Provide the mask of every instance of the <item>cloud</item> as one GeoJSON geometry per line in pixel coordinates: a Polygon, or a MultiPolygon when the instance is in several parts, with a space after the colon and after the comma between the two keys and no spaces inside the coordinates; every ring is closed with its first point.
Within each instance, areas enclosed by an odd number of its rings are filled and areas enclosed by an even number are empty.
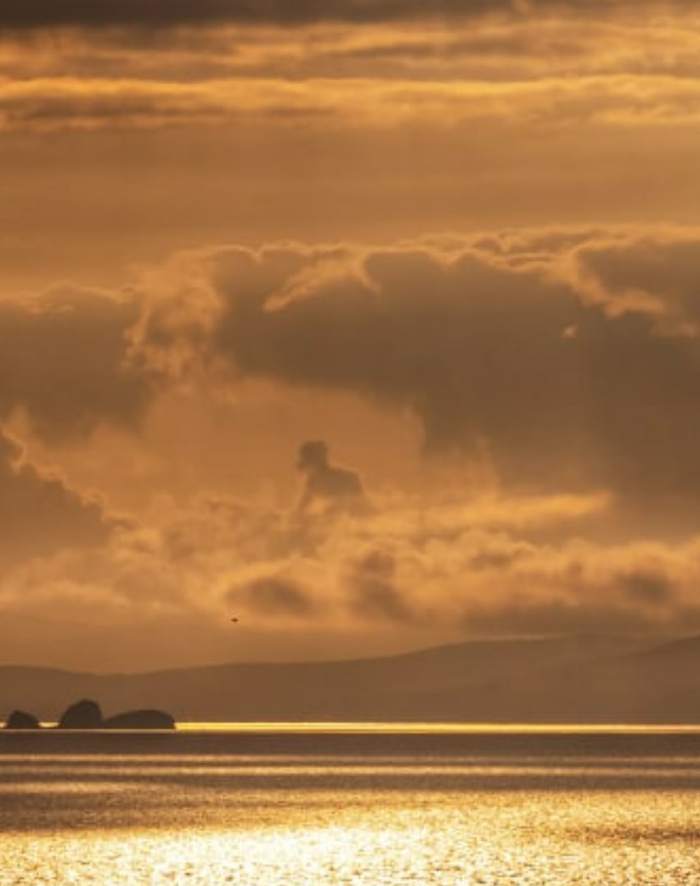
{"type": "Polygon", "coordinates": [[[329,459],[329,448],[327,442],[320,440],[310,440],[301,444],[297,458],[297,467],[305,476],[304,488],[297,509],[298,513],[314,512],[327,514],[332,512],[361,513],[369,509],[360,477],[356,472],[335,465],[329,459]]]}
{"type": "Polygon", "coordinates": [[[620,581],[623,588],[632,600],[643,603],[663,604],[673,597],[673,585],[663,574],[659,574],[652,571],[638,570],[621,576],[620,581]]]}
{"type": "Polygon", "coordinates": [[[9,131],[97,130],[118,127],[153,129],[169,126],[195,126],[255,122],[278,127],[305,121],[311,129],[360,125],[376,133],[407,125],[421,125],[449,132],[471,126],[474,120],[523,133],[535,126],[562,130],[583,125],[617,129],[695,125],[700,118],[700,90],[696,76],[617,73],[596,75],[531,77],[500,82],[476,78],[421,79],[372,77],[357,71],[355,76],[298,78],[267,76],[214,79],[183,83],[157,79],[61,76],[0,81],[0,128],[9,131]]]}
{"type": "Polygon", "coordinates": [[[276,575],[269,575],[256,578],[239,587],[231,589],[224,598],[233,606],[243,605],[259,616],[278,616],[296,618],[309,618],[315,616],[319,608],[319,603],[296,582],[276,575]]]}
{"type": "Polygon", "coordinates": [[[469,17],[489,13],[536,15],[554,11],[559,11],[589,15],[600,15],[609,10],[597,0],[443,0],[428,2],[424,0],[330,0],[322,4],[314,0],[297,0],[293,3],[282,0],[157,0],[147,3],[136,0],[110,0],[97,4],[67,0],[29,0],[21,5],[12,4],[0,13],[0,28],[36,28],[56,26],[105,27],[122,26],[152,27],[156,28],[217,22],[294,26],[322,21],[361,24],[410,19],[469,17]]]}
{"type": "Polygon", "coordinates": [[[3,528],[0,544],[0,561],[5,569],[10,565],[17,565],[38,556],[48,556],[67,549],[99,546],[107,541],[112,530],[118,525],[116,520],[108,515],[100,502],[83,495],[69,487],[61,478],[28,462],[21,445],[11,436],[0,430],[0,522],[3,528]]]}
{"type": "MultiPolygon", "coordinates": [[[[563,13],[550,16],[488,16],[476,22],[437,18],[429,22],[397,21],[389,29],[381,22],[359,28],[334,22],[290,29],[202,22],[202,28],[178,27],[166,30],[132,28],[126,41],[123,28],[64,32],[59,42],[42,30],[0,35],[0,69],[18,90],[30,81],[53,80],[58,99],[72,77],[81,81],[89,93],[99,92],[101,80],[111,82],[114,92],[123,90],[125,103],[136,101],[127,84],[142,83],[144,101],[147,86],[227,82],[230,90],[235,90],[235,78],[246,79],[250,90],[257,80],[277,80],[288,85],[313,80],[313,93],[342,80],[459,84],[463,90],[477,82],[523,87],[527,81],[568,79],[594,76],[628,74],[642,87],[652,75],[667,75],[689,84],[698,73],[698,33],[685,14],[674,16],[670,8],[662,29],[654,16],[643,11],[630,20],[629,12],[611,5],[598,16],[570,16],[563,13]]],[[[169,91],[163,87],[160,100],[167,101],[169,91]]],[[[628,82],[628,104],[634,97],[628,82]]],[[[107,109],[109,95],[101,102],[107,109]]]]}
{"type": "MultiPolygon", "coordinates": [[[[102,506],[37,465],[3,436],[4,519],[19,526],[0,590],[7,611],[37,618],[51,600],[68,617],[123,627],[165,619],[211,626],[213,635],[239,611],[244,631],[283,657],[302,636],[344,637],[359,650],[368,636],[397,631],[416,645],[477,634],[601,630],[681,630],[700,622],[694,597],[700,570],[697,527],[700,362],[693,290],[695,229],[549,229],[437,235],[389,246],[270,244],[257,250],[231,245],[181,253],[134,282],[125,301],[107,293],[63,293],[35,303],[1,305],[10,359],[16,361],[3,390],[8,414],[20,405],[53,446],[106,422],[132,427],[157,391],[202,391],[232,405],[246,385],[275,392],[294,412],[297,393],[362,398],[383,414],[411,414],[423,430],[425,471],[416,487],[388,484],[354,455],[348,459],[351,477],[359,469],[373,509],[364,513],[294,514],[294,498],[232,497],[220,482],[214,496],[153,495],[134,522],[118,524],[102,506]],[[44,387],[56,377],[61,382],[52,398],[44,387]],[[29,361],[52,343],[45,360],[29,361]],[[81,383],[88,395],[72,405],[81,383]]],[[[300,418],[298,439],[278,441],[292,483],[296,448],[307,435],[300,418]]],[[[346,460],[343,431],[314,425],[308,436],[327,437],[346,460]]],[[[255,420],[240,419],[234,431],[256,446],[255,420]]],[[[392,458],[393,439],[371,441],[385,459],[392,458]]],[[[198,476],[197,460],[187,459],[185,469],[198,476]]]]}
{"type": "Polygon", "coordinates": [[[0,299],[0,334],[4,343],[0,359],[0,418],[6,419],[19,409],[25,412],[35,430],[45,438],[56,440],[85,435],[103,421],[130,428],[136,426],[150,399],[151,391],[148,377],[127,366],[128,347],[127,332],[136,319],[135,306],[127,300],[110,294],[66,287],[53,290],[36,299],[0,299]]]}
{"type": "Polygon", "coordinates": [[[27,130],[48,131],[67,129],[90,131],[111,127],[155,128],[172,125],[199,125],[262,119],[283,124],[307,118],[311,121],[332,116],[333,89],[314,95],[314,90],[303,86],[265,79],[208,81],[204,83],[177,83],[134,79],[82,78],[70,76],[11,80],[0,84],[0,128],[10,131],[27,130]]]}
{"type": "MultiPolygon", "coordinates": [[[[77,530],[84,500],[62,485],[63,527],[73,525],[72,535],[58,538],[62,542],[8,564],[0,579],[0,599],[5,619],[35,619],[40,628],[49,614],[55,632],[84,638],[94,646],[95,637],[103,637],[113,667],[137,667],[124,634],[172,631],[178,654],[160,637],[157,648],[169,661],[201,661],[231,657],[230,618],[236,615],[236,656],[245,653],[259,659],[296,657],[316,642],[329,653],[363,654],[372,635],[401,646],[431,644],[475,635],[580,631],[684,630],[700,621],[694,594],[700,575],[700,541],[696,535],[682,542],[591,542],[577,537],[581,512],[601,522],[612,517],[606,503],[562,497],[481,496],[465,501],[453,490],[450,498],[442,488],[415,498],[406,493],[374,494],[375,511],[362,517],[342,515],[293,519],[291,512],[218,495],[182,504],[165,499],[141,522],[113,524],[108,535],[77,530]],[[545,530],[554,525],[561,533],[552,540],[545,530]]],[[[139,658],[158,665],[141,642],[139,658]]],[[[91,521],[102,513],[91,510],[91,521]]]]}
{"type": "MultiPolygon", "coordinates": [[[[653,632],[660,629],[682,630],[679,618],[668,624],[661,625],[657,618],[633,607],[596,600],[592,601],[576,599],[567,601],[527,599],[521,600],[515,598],[491,608],[476,604],[465,617],[464,623],[465,629],[479,634],[494,635],[506,634],[517,636],[578,633],[590,633],[601,634],[639,632],[653,632]]],[[[700,625],[700,609],[685,626],[691,630],[700,625]]]]}
{"type": "Polygon", "coordinates": [[[700,307],[697,291],[697,276],[700,236],[695,229],[684,231],[651,231],[641,236],[600,237],[590,242],[581,242],[574,254],[581,275],[580,284],[593,298],[600,297],[623,307],[628,304],[632,309],[636,306],[658,316],[659,332],[696,337],[700,328],[697,324],[700,307]]]}
{"type": "Polygon", "coordinates": [[[501,573],[504,584],[497,594],[468,601],[463,617],[466,630],[491,634],[507,633],[518,634],[584,632],[691,631],[700,627],[700,613],[692,589],[698,567],[698,540],[696,536],[683,545],[673,546],[645,543],[600,547],[570,540],[557,548],[532,548],[524,558],[501,573]]]}
{"type": "MultiPolygon", "coordinates": [[[[700,623],[694,592],[700,573],[700,540],[696,536],[681,543],[631,542],[614,544],[585,542],[570,535],[554,543],[528,536],[553,518],[549,501],[530,502],[531,517],[527,527],[508,522],[507,512],[523,504],[512,498],[501,499],[502,526],[495,526],[487,500],[461,509],[425,499],[418,505],[405,498],[381,502],[376,514],[362,518],[326,518],[307,527],[307,534],[290,527],[281,512],[222,500],[164,511],[159,525],[120,527],[100,546],[88,551],[64,551],[16,566],[9,579],[0,583],[0,594],[10,614],[40,615],[49,602],[64,615],[94,626],[145,624],[158,619],[209,625],[213,636],[236,615],[238,633],[259,638],[259,656],[286,657],[300,638],[318,633],[355,638],[358,655],[370,631],[393,631],[424,643],[482,634],[553,633],[588,630],[600,631],[683,630],[700,623]],[[180,540],[177,555],[171,544],[175,527],[180,540]],[[308,532],[314,533],[315,546],[307,545],[308,532]],[[274,632],[284,627],[284,640],[274,632]]],[[[565,510],[556,521],[572,530],[565,510]]],[[[206,643],[196,654],[206,656],[206,643]]]]}
{"type": "Polygon", "coordinates": [[[392,555],[380,549],[375,549],[353,562],[346,581],[349,592],[349,606],[351,611],[362,618],[386,620],[390,622],[403,623],[411,622],[415,616],[395,582],[396,563],[392,555]]]}
{"type": "Polygon", "coordinates": [[[466,129],[468,138],[474,121],[510,130],[510,137],[538,136],[544,126],[556,132],[588,126],[614,131],[648,126],[663,130],[696,125],[700,116],[697,57],[700,38],[682,4],[668,6],[664,28],[659,28],[653,3],[633,15],[613,3],[557,2],[407,2],[264,3],[215,0],[192,3],[45,3],[0,13],[0,26],[35,22],[39,31],[0,33],[0,127],[6,131],[96,130],[127,127],[138,130],[177,126],[201,130],[202,126],[261,125],[282,127],[301,120],[321,138],[329,128],[362,126],[372,130],[421,125],[436,135],[466,129]],[[44,33],[41,23],[90,25],[90,32],[44,33]],[[468,17],[485,13],[476,23],[468,17]],[[414,19],[428,16],[429,25],[414,19]],[[123,26],[134,25],[126,36],[123,26]]]}
{"type": "Polygon", "coordinates": [[[700,418],[695,406],[700,390],[700,352],[693,330],[679,324],[679,285],[690,303],[693,260],[692,232],[665,232],[663,250],[645,234],[547,233],[477,240],[444,250],[415,242],[394,248],[272,247],[258,252],[230,248],[207,254],[198,270],[212,293],[214,309],[205,317],[188,315],[181,302],[162,298],[144,313],[137,349],[146,361],[165,362],[170,352],[228,370],[229,378],[264,378],[292,386],[351,391],[397,409],[409,409],[421,419],[428,453],[456,449],[492,462],[505,485],[554,490],[611,490],[630,500],[694,501],[700,493],[700,418]],[[629,280],[647,280],[645,298],[631,297],[618,268],[615,278],[600,271],[622,249],[621,263],[629,280]],[[646,273],[650,261],[659,264],[655,277],[646,273]],[[190,325],[195,321],[207,327],[194,335],[190,325]],[[688,268],[678,269],[681,251],[688,268]]]}

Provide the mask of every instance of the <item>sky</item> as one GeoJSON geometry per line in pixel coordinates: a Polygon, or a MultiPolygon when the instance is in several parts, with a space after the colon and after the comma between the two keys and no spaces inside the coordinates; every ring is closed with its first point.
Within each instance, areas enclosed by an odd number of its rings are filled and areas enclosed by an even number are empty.
{"type": "Polygon", "coordinates": [[[0,662],[99,671],[131,671],[239,660],[294,660],[371,656],[466,639],[594,632],[674,634],[700,631],[700,283],[700,14],[691,0],[628,3],[623,0],[151,0],[26,0],[0,10],[0,662]],[[325,444],[326,462],[300,464],[299,449],[307,441],[325,444]]]}

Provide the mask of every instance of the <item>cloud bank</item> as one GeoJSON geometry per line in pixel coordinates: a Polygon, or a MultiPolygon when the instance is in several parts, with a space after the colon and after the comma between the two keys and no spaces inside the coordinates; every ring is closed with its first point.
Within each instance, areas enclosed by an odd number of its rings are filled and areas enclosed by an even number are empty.
{"type": "Polygon", "coordinates": [[[148,302],[137,333],[137,350],[153,368],[182,363],[216,368],[231,378],[267,378],[283,384],[352,391],[397,408],[408,408],[421,419],[429,453],[454,448],[491,460],[508,487],[563,489],[610,489],[631,499],[696,498],[700,491],[700,420],[694,405],[700,392],[700,370],[694,290],[699,241],[693,231],[652,234],[616,233],[546,234],[407,244],[394,249],[273,247],[264,250],[222,249],[192,261],[193,284],[209,293],[208,314],[199,302],[194,315],[178,294],[148,302]]]}
{"type": "Polygon", "coordinates": [[[147,3],[136,0],[106,0],[98,4],[76,0],[28,0],[20,5],[11,5],[0,14],[0,26],[11,28],[33,28],[59,26],[107,27],[120,25],[158,27],[217,22],[232,22],[240,24],[270,24],[292,26],[322,21],[360,24],[412,19],[467,17],[498,13],[525,15],[536,15],[552,11],[590,15],[608,14],[617,5],[603,0],[484,0],[378,0],[331,0],[321,3],[316,0],[296,0],[292,4],[286,0],[157,0],[147,3]]]}
{"type": "Polygon", "coordinates": [[[67,287],[52,290],[35,299],[8,298],[0,301],[0,334],[4,343],[0,359],[0,419],[9,417],[18,410],[25,412],[36,430],[44,437],[57,439],[84,435],[104,421],[130,427],[136,426],[149,400],[149,380],[144,374],[132,371],[127,364],[127,332],[137,318],[134,306],[119,293],[111,294],[67,287]]]}
{"type": "MultiPolygon", "coordinates": [[[[7,431],[2,438],[2,501],[12,533],[0,552],[7,565],[0,587],[0,603],[7,618],[40,618],[51,600],[68,624],[91,624],[109,636],[145,624],[168,624],[179,638],[190,623],[207,638],[189,660],[231,655],[226,630],[237,617],[236,630],[258,657],[295,657],[294,647],[359,650],[369,637],[421,644],[465,636],[595,630],[689,630],[700,621],[695,595],[700,559],[697,531],[700,359],[696,282],[700,268],[700,235],[695,228],[537,229],[437,235],[387,246],[362,244],[222,246],[184,252],[142,273],[122,292],[86,292],[64,287],[34,301],[1,303],[0,321],[8,331],[0,393],[5,418],[29,440],[26,453],[7,431]],[[223,472],[217,490],[180,498],[155,484],[146,505],[127,522],[111,516],[115,508],[85,494],[75,482],[49,473],[31,453],[47,446],[60,464],[63,452],[97,449],[113,427],[144,457],[150,447],[149,416],[163,398],[218,398],[217,410],[233,409],[251,385],[273,392],[293,410],[302,398],[356,397],[387,417],[409,415],[423,433],[421,481],[410,487],[367,476],[368,465],[344,458],[344,438],[331,414],[324,431],[354,488],[366,490],[368,508],[295,511],[302,488],[285,500],[237,495],[223,472]]],[[[300,440],[278,435],[268,457],[281,458],[290,481],[300,440]]],[[[243,410],[230,432],[246,446],[257,446],[257,419],[243,410]]],[[[197,484],[208,456],[205,443],[186,463],[197,484]]],[[[372,445],[384,459],[396,459],[395,438],[374,437],[372,445]]],[[[168,444],[159,443],[158,460],[168,463],[168,444]]]]}
{"type": "Polygon", "coordinates": [[[0,545],[0,563],[4,569],[25,563],[37,557],[52,555],[67,549],[96,547],[106,543],[113,528],[119,523],[106,513],[100,501],[73,490],[59,477],[28,462],[20,444],[10,436],[0,431],[0,519],[3,529],[0,545]]]}

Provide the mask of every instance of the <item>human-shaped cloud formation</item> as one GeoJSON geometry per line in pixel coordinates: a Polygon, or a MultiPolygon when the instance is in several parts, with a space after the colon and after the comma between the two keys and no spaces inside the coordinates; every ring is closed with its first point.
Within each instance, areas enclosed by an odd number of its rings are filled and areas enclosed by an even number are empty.
{"type": "Polygon", "coordinates": [[[323,441],[315,440],[303,443],[299,449],[297,467],[305,475],[305,485],[297,507],[297,514],[306,514],[311,512],[334,513],[359,513],[366,512],[368,505],[360,478],[355,472],[329,463],[328,445],[323,441]]]}

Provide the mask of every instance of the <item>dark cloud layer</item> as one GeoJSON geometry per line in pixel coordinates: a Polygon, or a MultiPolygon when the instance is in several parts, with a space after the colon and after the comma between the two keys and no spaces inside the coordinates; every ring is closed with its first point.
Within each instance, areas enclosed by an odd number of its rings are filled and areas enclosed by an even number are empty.
{"type": "MultiPolygon", "coordinates": [[[[568,489],[609,488],[632,500],[649,499],[667,503],[700,496],[700,348],[695,326],[692,267],[699,271],[697,242],[690,237],[619,240],[584,234],[582,244],[555,235],[517,244],[503,241],[496,253],[463,248],[448,256],[420,246],[355,253],[338,247],[324,250],[271,249],[257,255],[243,250],[221,251],[214,260],[213,283],[220,299],[216,317],[208,328],[205,347],[214,361],[225,359],[236,374],[274,379],[291,385],[347,390],[413,411],[422,420],[428,452],[456,449],[492,458],[502,479],[511,486],[568,489]],[[638,291],[642,278],[647,280],[648,292],[638,291]]],[[[144,321],[145,347],[187,349],[171,319],[182,316],[182,306],[160,302],[144,321]]],[[[202,345],[190,328],[183,330],[192,347],[202,345]]]]}
{"type": "MultiPolygon", "coordinates": [[[[295,384],[345,388],[412,408],[422,419],[429,451],[458,446],[474,452],[485,445],[507,481],[568,487],[593,484],[613,487],[630,495],[649,493],[661,496],[700,494],[700,415],[695,407],[700,390],[700,350],[694,337],[660,334],[658,314],[644,310],[624,310],[586,300],[581,293],[534,268],[497,265],[467,252],[446,264],[425,251],[376,251],[365,258],[362,275],[350,273],[308,282],[303,296],[272,305],[269,288],[243,286],[235,273],[221,285],[226,302],[215,344],[243,373],[273,377],[295,384]]],[[[261,282],[270,271],[271,262],[263,262],[257,274],[261,282]]]]}
{"type": "Polygon", "coordinates": [[[99,545],[107,540],[113,525],[100,504],[71,489],[59,478],[23,460],[24,453],[20,444],[0,430],[0,523],[2,530],[0,541],[0,561],[5,567],[10,563],[20,563],[35,556],[50,554],[70,548],[99,545]]]}
{"type": "Polygon", "coordinates": [[[251,611],[260,615],[273,617],[278,616],[285,617],[308,618],[317,614],[318,609],[317,602],[296,582],[281,576],[271,575],[257,578],[229,591],[225,600],[233,606],[244,606],[251,611]]]}
{"type": "Polygon", "coordinates": [[[435,17],[470,16],[496,12],[536,14],[543,11],[558,10],[600,14],[608,12],[617,5],[606,0],[377,0],[254,0],[132,0],[103,0],[97,3],[86,0],[28,0],[22,4],[7,3],[0,14],[0,26],[11,28],[31,28],[53,26],[81,26],[96,27],[130,25],[152,27],[219,22],[295,25],[324,21],[364,23],[435,17]]]}
{"type": "Polygon", "coordinates": [[[127,329],[135,321],[134,305],[99,293],[68,289],[54,291],[35,301],[0,301],[0,335],[3,345],[0,355],[0,417],[8,417],[15,409],[24,409],[34,427],[44,438],[66,438],[87,433],[104,421],[132,427],[142,413],[149,398],[148,379],[127,367],[127,329]]]}

